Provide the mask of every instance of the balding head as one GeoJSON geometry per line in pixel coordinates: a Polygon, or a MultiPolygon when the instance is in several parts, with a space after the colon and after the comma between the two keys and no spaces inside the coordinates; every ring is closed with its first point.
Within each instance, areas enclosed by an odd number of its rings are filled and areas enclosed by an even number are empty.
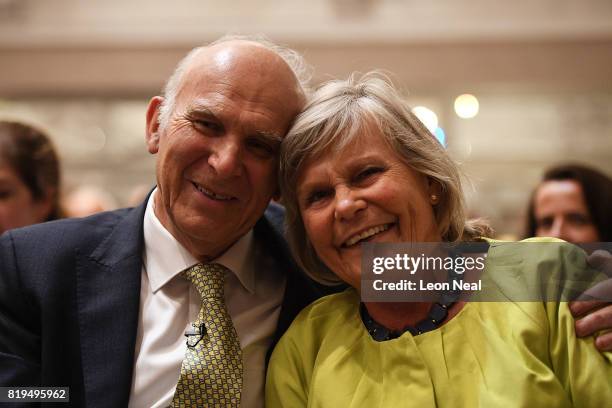
{"type": "MultiPolygon", "coordinates": [[[[289,48],[278,45],[261,36],[227,35],[205,46],[194,48],[180,61],[166,84],[164,91],[164,100],[160,109],[159,121],[162,128],[166,125],[174,107],[176,96],[184,82],[184,77],[187,70],[197,66],[201,67],[202,55],[206,58],[216,54],[219,58],[228,55],[235,57],[240,50],[247,51],[251,48],[260,48],[263,54],[282,66],[278,59],[282,60],[286,66],[292,73],[300,94],[305,99],[310,89],[311,69],[299,53],[289,48]]],[[[250,53],[246,52],[245,57],[250,53]]]]}

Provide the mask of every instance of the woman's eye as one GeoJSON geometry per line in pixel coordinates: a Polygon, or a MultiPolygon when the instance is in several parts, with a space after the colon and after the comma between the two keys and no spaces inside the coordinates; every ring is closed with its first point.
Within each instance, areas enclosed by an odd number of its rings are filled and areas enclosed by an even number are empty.
{"type": "Polygon", "coordinates": [[[552,226],[553,222],[553,221],[552,217],[546,217],[538,220],[537,219],[537,224],[538,228],[549,228],[552,226]]]}
{"type": "Polygon", "coordinates": [[[572,223],[578,225],[586,225],[591,223],[590,219],[585,215],[576,213],[573,213],[568,215],[568,220],[572,223]]]}
{"type": "Polygon", "coordinates": [[[366,179],[373,175],[377,174],[383,171],[383,168],[379,167],[368,167],[357,174],[356,179],[356,181],[361,181],[366,179]]]}
{"type": "Polygon", "coordinates": [[[309,194],[307,200],[307,204],[309,205],[314,204],[321,201],[330,195],[330,191],[319,190],[321,191],[315,191],[309,194]]]}

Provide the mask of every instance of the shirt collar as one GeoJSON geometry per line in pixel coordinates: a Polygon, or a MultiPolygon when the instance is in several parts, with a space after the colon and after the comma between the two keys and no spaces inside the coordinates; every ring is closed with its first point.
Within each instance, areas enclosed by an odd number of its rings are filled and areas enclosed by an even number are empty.
{"type": "MultiPolygon", "coordinates": [[[[196,258],[187,251],[170,233],[161,223],[155,214],[154,198],[157,193],[157,188],[150,194],[145,212],[143,230],[145,245],[143,260],[146,273],[150,282],[152,291],[156,292],[182,271],[199,262],[196,258]]],[[[248,261],[252,248],[253,234],[251,229],[221,255],[211,262],[219,263],[231,270],[236,276],[240,282],[250,293],[254,293],[255,288],[253,263],[248,261]]]]}

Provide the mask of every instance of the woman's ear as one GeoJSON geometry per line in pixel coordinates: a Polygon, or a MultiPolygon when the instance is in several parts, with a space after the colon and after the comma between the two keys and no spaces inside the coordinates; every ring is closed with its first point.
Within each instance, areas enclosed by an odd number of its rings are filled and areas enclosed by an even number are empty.
{"type": "Polygon", "coordinates": [[[440,183],[436,180],[429,177],[427,179],[428,183],[428,187],[429,199],[430,203],[432,206],[436,206],[441,200],[442,189],[440,183]]]}

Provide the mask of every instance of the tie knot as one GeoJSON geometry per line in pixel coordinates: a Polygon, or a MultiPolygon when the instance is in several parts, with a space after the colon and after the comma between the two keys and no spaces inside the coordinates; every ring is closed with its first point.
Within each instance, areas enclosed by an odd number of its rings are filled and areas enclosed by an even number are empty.
{"type": "Polygon", "coordinates": [[[220,264],[214,263],[203,264],[199,263],[180,273],[194,285],[202,298],[212,298],[223,299],[224,295],[224,279],[227,268],[220,264]]]}

